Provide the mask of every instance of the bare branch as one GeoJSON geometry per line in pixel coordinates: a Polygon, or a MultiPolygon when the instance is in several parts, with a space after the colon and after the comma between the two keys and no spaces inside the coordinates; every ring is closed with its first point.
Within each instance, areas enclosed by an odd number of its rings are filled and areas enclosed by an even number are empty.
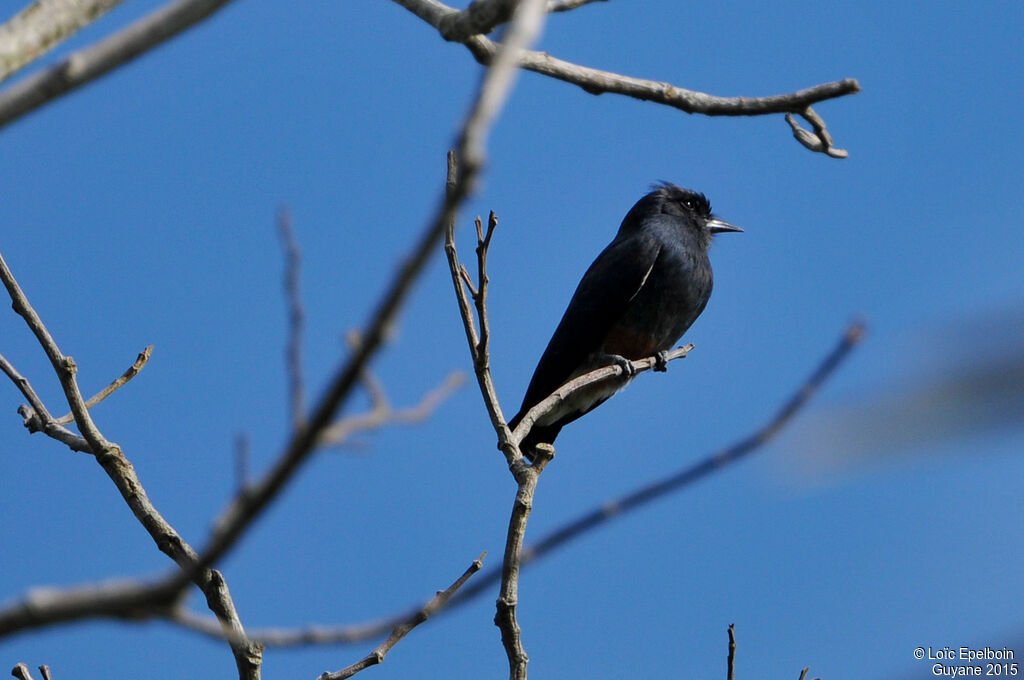
{"type": "MultiPolygon", "coordinates": [[[[317,447],[323,432],[331,423],[336,413],[346,403],[368,364],[386,337],[386,330],[392,326],[399,310],[422,271],[435,245],[473,186],[486,158],[485,143],[495,117],[506,99],[512,85],[515,68],[514,57],[498,57],[487,70],[463,126],[457,147],[461,170],[452,187],[446,190],[440,207],[428,224],[376,307],[359,346],[338,370],[310,417],[294,435],[276,462],[260,482],[254,484],[236,498],[222,514],[203,554],[200,566],[212,565],[231,549],[254,519],[260,515],[317,447]]],[[[529,30],[517,29],[518,19],[508,33],[509,55],[530,42],[542,19],[528,24],[529,30]]],[[[540,0],[527,0],[525,7],[537,6],[540,0]]]]}
{"type": "Polygon", "coordinates": [[[11,298],[14,311],[23,317],[53,366],[74,416],[76,425],[87,443],[87,447],[115,485],[136,518],[151,536],[158,548],[178,564],[183,573],[175,577],[175,588],[183,588],[190,579],[204,592],[208,605],[230,632],[229,641],[241,679],[259,680],[262,649],[258,644],[246,642],[244,631],[227,588],[220,573],[201,564],[195,551],[166,520],[151,502],[133,467],[118,445],[107,440],[93,421],[76,380],[77,366],[72,357],[64,355],[21,289],[4,259],[0,253],[0,277],[11,298]]]}
{"type": "MultiPolygon", "coordinates": [[[[85,402],[86,409],[90,409],[104,400],[114,392],[137,375],[148,362],[154,346],[148,345],[143,351],[139,353],[135,362],[118,378],[105,388],[85,402]]],[[[69,413],[55,420],[56,424],[65,425],[74,421],[74,413],[69,413]]]]}
{"type": "Polygon", "coordinates": [[[285,209],[280,209],[278,217],[278,228],[285,257],[284,287],[289,316],[289,331],[286,354],[289,390],[289,399],[293,428],[298,429],[305,419],[305,403],[302,361],[302,336],[305,314],[300,291],[300,277],[301,251],[296,237],[290,212],[285,209]]]}
{"type": "MultiPolygon", "coordinates": [[[[605,502],[556,529],[523,550],[523,564],[534,561],[561,546],[615,518],[689,486],[703,478],[738,462],[758,450],[787,425],[861,340],[864,330],[862,324],[854,323],[846,329],[837,344],[768,421],[745,437],[694,465],[683,468],[660,479],[605,502]]],[[[488,570],[458,597],[458,601],[475,596],[498,580],[501,575],[495,570],[488,570]]]]}
{"type": "Polygon", "coordinates": [[[0,81],[7,79],[11,75],[48,52],[79,30],[122,2],[124,0],[37,0],[0,26],[0,81]]]}
{"type": "Polygon", "coordinates": [[[71,55],[55,66],[16,83],[0,93],[0,128],[28,113],[126,63],[206,18],[227,4],[230,0],[178,0],[153,12],[111,36],[71,55]]]}
{"type": "Polygon", "coordinates": [[[369,667],[381,663],[389,651],[414,628],[425,621],[432,615],[445,606],[455,592],[471,577],[481,569],[486,554],[485,550],[453,584],[446,589],[437,593],[426,605],[414,613],[395,627],[387,639],[368,655],[358,662],[342,670],[332,673],[323,673],[318,680],[344,680],[369,667]]]}
{"type": "MultiPolygon", "coordinates": [[[[741,440],[700,462],[604,503],[549,533],[533,544],[523,548],[520,567],[540,559],[556,549],[616,518],[687,487],[708,475],[723,470],[759,449],[774,437],[813,396],[826,379],[830,377],[862,337],[863,327],[855,323],[846,330],[838,344],[769,421],[741,440]]],[[[408,612],[380,620],[348,626],[319,625],[298,629],[251,629],[250,636],[268,647],[289,647],[306,645],[349,644],[378,638],[409,617],[408,612]]],[[[453,607],[467,602],[487,591],[502,578],[502,568],[493,568],[484,572],[469,586],[461,590],[452,600],[453,607]]],[[[178,610],[171,619],[185,627],[212,637],[224,638],[215,620],[178,610]]]]}
{"type": "MultiPolygon", "coordinates": [[[[492,236],[497,224],[497,217],[492,211],[489,218],[488,229],[485,236],[479,216],[475,222],[477,237],[477,249],[479,288],[475,287],[467,270],[459,261],[454,234],[454,219],[447,227],[445,234],[445,252],[474,367],[474,372],[486,407],[499,441],[499,448],[503,451],[510,466],[518,459],[523,459],[517,442],[513,443],[497,394],[490,371],[489,354],[489,325],[486,306],[486,294],[488,279],[486,267],[486,260],[492,236]],[[477,331],[477,320],[473,312],[474,306],[479,316],[480,332],[477,331]],[[475,303],[470,305],[470,295],[475,303]]],[[[453,153],[449,151],[449,187],[454,180],[457,171],[453,153]]]]}
{"type": "MultiPolygon", "coordinates": [[[[92,453],[87,441],[64,427],[74,420],[73,414],[68,414],[57,419],[53,418],[28,381],[0,354],[0,369],[12,380],[29,402],[29,404],[20,406],[18,412],[23,418],[23,423],[30,433],[41,431],[52,438],[63,443],[74,451],[92,453]]],[[[86,407],[91,408],[103,400],[136,375],[147,362],[152,350],[152,345],[139,354],[134,364],[119,378],[86,402],[86,407]]]]}
{"type": "MultiPolygon", "coordinates": [[[[512,435],[512,441],[518,445],[537,421],[552,411],[578,391],[598,382],[613,380],[622,376],[623,370],[621,366],[616,364],[602,367],[569,381],[528,411],[512,435]]],[[[653,369],[657,364],[657,357],[650,357],[630,362],[636,374],[653,369]]],[[[694,347],[692,343],[673,350],[666,355],[666,362],[687,357],[694,347]]]]}
{"type": "MultiPolygon", "coordinates": [[[[533,544],[523,548],[520,567],[529,564],[610,521],[688,486],[745,458],[771,440],[813,396],[823,383],[838,367],[860,340],[863,332],[862,326],[855,324],[848,328],[837,346],[799,387],[770,420],[749,435],[698,463],[604,503],[549,533],[533,544]]],[[[250,638],[268,647],[290,647],[307,645],[350,644],[378,638],[412,615],[407,612],[376,621],[348,626],[317,625],[299,629],[266,628],[248,630],[250,638]]],[[[168,619],[186,628],[217,639],[226,638],[222,625],[215,619],[194,614],[180,608],[167,613],[168,619]]],[[[461,590],[452,600],[453,607],[465,603],[486,592],[501,579],[502,568],[493,568],[486,571],[468,587],[461,590]]],[[[13,628],[10,623],[17,614],[8,609],[0,613],[0,635],[25,628],[23,624],[13,628]]],[[[88,613],[82,616],[92,617],[103,614],[88,613]]]]}
{"type": "MultiPolygon", "coordinates": [[[[852,78],[823,84],[790,93],[763,97],[722,97],[678,87],[666,82],[641,79],[579,65],[559,59],[542,52],[523,50],[518,53],[518,64],[521,68],[576,85],[590,94],[614,93],[666,105],[688,113],[712,116],[748,116],[787,113],[804,115],[812,104],[860,92],[859,82],[852,78]]],[[[439,30],[444,22],[460,12],[436,0],[394,0],[439,30]]],[[[497,44],[482,35],[473,35],[460,40],[470,51],[479,63],[490,64],[499,50],[497,44]]],[[[832,148],[831,138],[819,137],[817,146],[800,141],[809,149],[826,153],[833,157],[842,158],[842,150],[832,148]]],[[[815,132],[803,131],[808,135],[817,136],[821,132],[815,124],[815,132]]]]}
{"type": "Polygon", "coordinates": [[[155,583],[144,583],[136,581],[113,581],[70,588],[39,588],[31,590],[23,599],[8,606],[0,612],[0,637],[61,623],[94,618],[109,618],[125,620],[139,620],[164,616],[174,607],[184,594],[180,581],[180,575],[175,574],[155,583]]]}
{"type": "MultiPolygon", "coordinates": [[[[477,293],[467,269],[459,262],[454,238],[455,218],[454,213],[446,224],[445,237],[445,252],[449,267],[472,359],[475,368],[478,360],[479,339],[476,329],[476,323],[472,306],[466,293],[466,287],[474,298],[477,293]]],[[[457,170],[456,151],[449,151],[447,155],[447,176],[446,187],[449,194],[453,193],[456,187],[457,170]]],[[[485,402],[488,394],[485,390],[485,402]]]]}
{"type": "Polygon", "coordinates": [[[521,456],[514,460],[510,467],[518,485],[517,491],[510,518],[501,572],[501,583],[497,600],[494,622],[499,629],[508,660],[511,680],[526,680],[529,657],[522,643],[521,630],[517,617],[519,575],[522,563],[522,551],[528,519],[533,507],[533,500],[540,474],[553,457],[554,449],[550,445],[542,444],[534,447],[534,462],[528,465],[521,456]]]}
{"type": "MultiPolygon", "coordinates": [[[[687,487],[709,475],[722,470],[752,454],[773,438],[807,403],[861,340],[864,330],[862,324],[854,323],[846,329],[837,344],[768,421],[748,435],[729,446],[697,463],[670,474],[661,479],[603,503],[552,531],[522,551],[522,565],[530,563],[613,519],[687,487]]],[[[501,570],[490,568],[455,598],[456,603],[461,603],[486,592],[501,578],[501,570]]],[[[580,379],[588,379],[594,372],[580,379]]]]}

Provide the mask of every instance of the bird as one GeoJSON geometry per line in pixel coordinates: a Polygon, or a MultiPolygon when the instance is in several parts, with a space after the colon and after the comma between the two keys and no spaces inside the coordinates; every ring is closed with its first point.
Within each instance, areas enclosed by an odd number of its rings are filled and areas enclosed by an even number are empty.
{"type": "Polygon", "coordinates": [[[603,366],[620,365],[624,376],[617,381],[603,381],[577,392],[536,422],[520,443],[521,452],[532,462],[537,444],[552,444],[562,428],[603,403],[632,379],[634,372],[631,361],[652,356],[656,358],[655,370],[665,371],[667,351],[682,337],[706,307],[714,284],[708,252],[714,234],[744,230],[714,215],[705,195],[667,182],[659,182],[628,211],[611,243],[598,255],[581,280],[534,371],[518,413],[507,424],[514,431],[527,412],[568,381],[603,366]]]}

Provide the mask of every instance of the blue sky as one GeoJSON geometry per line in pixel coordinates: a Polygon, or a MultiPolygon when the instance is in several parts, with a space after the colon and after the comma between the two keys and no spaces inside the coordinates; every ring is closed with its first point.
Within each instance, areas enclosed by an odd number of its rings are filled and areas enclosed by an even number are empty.
{"type": "MultiPolygon", "coordinates": [[[[592,533],[523,572],[520,613],[532,678],[722,677],[729,622],[738,626],[737,677],[794,678],[805,665],[822,678],[930,677],[930,662],[914,660],[915,646],[1009,646],[1024,655],[1021,499],[1024,436],[1018,422],[954,438],[851,453],[837,424],[847,414],[1021,348],[1019,329],[1024,276],[1020,213],[1020,40],[1024,16],[1020,3],[691,3],[614,1],[551,17],[538,47],[566,60],[722,95],[767,95],[855,76],[864,92],[815,107],[850,158],[839,162],[800,148],[781,117],[710,119],[524,74],[492,134],[487,174],[460,219],[462,257],[472,254],[471,217],[494,209],[501,219],[490,257],[494,376],[507,413],[515,412],[532,369],[582,273],[652,181],[669,180],[707,193],[719,215],[747,231],[718,238],[711,252],[717,284],[708,308],[686,337],[697,349],[665,374],[647,375],[561,435],[556,459],[541,478],[528,541],[602,501],[703,457],[761,424],[827,351],[853,317],[866,320],[870,335],[793,428],[750,460],[592,533]]],[[[304,253],[302,285],[309,318],[304,350],[314,396],[344,354],[340,334],[365,322],[383,287],[438,202],[447,150],[478,82],[480,69],[468,54],[395,3],[366,1],[289,3],[238,0],[208,22],[113,74],[0,131],[1,251],[64,351],[77,359],[84,391],[101,389],[151,343],[154,357],[139,378],[94,411],[103,432],[123,447],[158,508],[195,545],[234,490],[233,441],[246,432],[257,472],[272,461],[289,434],[283,356],[286,326],[275,212],[289,206],[304,253]]],[[[468,384],[424,424],[359,436],[358,446],[318,456],[222,566],[244,622],[249,627],[358,622],[399,611],[448,585],[483,549],[498,564],[514,488],[474,387],[468,384]]],[[[0,450],[4,480],[0,601],[21,597],[28,588],[161,573],[169,567],[92,459],[21,429],[16,388],[1,387],[0,450]]],[[[57,677],[230,677],[235,666],[226,647],[158,622],[137,626],[99,621],[0,641],[0,660],[51,665],[57,677]]],[[[373,368],[396,405],[413,403],[452,371],[471,368],[440,248],[373,368]]],[[[499,677],[507,673],[489,596],[418,628],[366,677],[499,677]]],[[[23,322],[0,314],[0,349],[60,413],[59,386],[23,322]]],[[[348,665],[373,647],[267,651],[263,677],[309,677],[348,665]]],[[[77,36],[47,64],[159,5],[134,0],[77,36]]]]}

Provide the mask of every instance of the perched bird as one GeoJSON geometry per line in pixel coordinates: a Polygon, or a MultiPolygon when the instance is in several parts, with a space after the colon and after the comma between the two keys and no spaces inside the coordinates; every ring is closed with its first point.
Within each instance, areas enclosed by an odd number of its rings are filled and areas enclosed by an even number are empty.
{"type": "Polygon", "coordinates": [[[553,443],[562,427],[597,407],[629,382],[634,372],[629,361],[654,356],[660,361],[655,369],[665,371],[666,355],[705,308],[712,291],[713,278],[708,253],[713,234],[743,230],[714,216],[705,195],[663,182],[636,203],[626,215],[613,241],[603,250],[584,275],[533,374],[518,414],[508,424],[513,430],[529,410],[569,380],[611,363],[622,365],[626,379],[601,383],[580,391],[537,422],[520,446],[530,460],[536,443],[553,443]]]}

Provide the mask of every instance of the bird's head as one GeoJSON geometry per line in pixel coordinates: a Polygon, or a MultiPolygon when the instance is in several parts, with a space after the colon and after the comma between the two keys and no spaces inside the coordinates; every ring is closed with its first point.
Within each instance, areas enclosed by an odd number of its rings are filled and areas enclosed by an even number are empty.
{"type": "Polygon", "coordinates": [[[711,206],[708,200],[703,194],[686,189],[667,182],[661,182],[655,186],[653,191],[648,196],[655,199],[655,204],[659,206],[661,213],[681,218],[700,231],[709,242],[712,235],[723,232],[742,232],[743,229],[723,220],[712,213],[711,206]]]}

